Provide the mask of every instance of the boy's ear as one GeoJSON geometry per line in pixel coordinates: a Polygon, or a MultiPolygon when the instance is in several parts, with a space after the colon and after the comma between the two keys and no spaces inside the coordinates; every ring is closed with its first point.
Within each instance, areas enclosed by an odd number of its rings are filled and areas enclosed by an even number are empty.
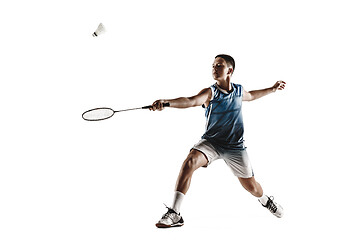
{"type": "Polygon", "coordinates": [[[228,74],[231,74],[232,76],[233,70],[232,66],[230,69],[229,67],[228,74]]]}

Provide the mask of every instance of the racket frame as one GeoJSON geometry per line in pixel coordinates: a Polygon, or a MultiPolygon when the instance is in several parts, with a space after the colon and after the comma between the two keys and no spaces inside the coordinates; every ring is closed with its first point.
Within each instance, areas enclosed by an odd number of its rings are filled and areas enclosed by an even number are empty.
{"type": "Polygon", "coordinates": [[[115,112],[112,108],[104,107],[98,107],[100,108],[96,108],[85,111],[82,115],[82,118],[87,121],[98,121],[105,120],[110,118],[114,115],[116,111],[115,112]],[[113,111],[111,112],[113,113],[109,116],[105,118],[97,119],[88,119],[84,117],[85,114],[92,111],[98,110],[102,110],[105,109],[113,111]]]}
{"type": "MultiPolygon", "coordinates": [[[[99,121],[108,119],[112,117],[115,113],[120,112],[135,110],[142,109],[148,109],[152,107],[152,105],[148,105],[148,106],[141,107],[128,109],[118,110],[116,111],[111,108],[105,107],[100,107],[92,109],[86,111],[82,114],[82,118],[87,121],[99,121]],[[99,109],[105,109],[113,111],[111,112],[113,113],[109,116],[105,118],[97,119],[86,119],[84,116],[86,113],[97,110],[101,110],[99,109]]],[[[163,105],[164,107],[168,107],[171,105],[168,103],[164,103],[163,105]]]]}

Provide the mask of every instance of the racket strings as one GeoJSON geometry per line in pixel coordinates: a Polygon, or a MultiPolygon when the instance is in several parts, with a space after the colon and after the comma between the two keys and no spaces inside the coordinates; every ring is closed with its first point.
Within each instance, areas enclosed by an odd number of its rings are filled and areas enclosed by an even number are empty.
{"type": "Polygon", "coordinates": [[[114,111],[112,109],[108,108],[98,108],[100,109],[96,109],[90,110],[88,111],[83,114],[83,118],[86,120],[94,121],[97,120],[101,120],[109,118],[114,114],[114,111]]]}

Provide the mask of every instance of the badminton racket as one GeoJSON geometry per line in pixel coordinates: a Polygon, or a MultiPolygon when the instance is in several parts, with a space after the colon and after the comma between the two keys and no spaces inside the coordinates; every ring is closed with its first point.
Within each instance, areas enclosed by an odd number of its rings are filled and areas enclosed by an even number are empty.
{"type": "MultiPolygon", "coordinates": [[[[105,107],[92,109],[84,112],[82,115],[82,118],[87,121],[98,121],[108,119],[112,117],[115,113],[128,111],[142,109],[148,109],[152,107],[152,105],[147,106],[141,107],[128,109],[118,110],[116,111],[110,108],[105,107]]],[[[168,103],[164,103],[163,105],[164,107],[168,107],[171,105],[168,103]]]]}

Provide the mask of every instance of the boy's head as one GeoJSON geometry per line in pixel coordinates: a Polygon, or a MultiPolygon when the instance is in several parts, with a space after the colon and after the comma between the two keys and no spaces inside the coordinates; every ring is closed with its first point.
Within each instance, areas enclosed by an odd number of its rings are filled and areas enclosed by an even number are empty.
{"type": "Polygon", "coordinates": [[[231,77],[235,68],[235,62],[233,58],[231,56],[223,54],[220,54],[216,56],[213,64],[213,76],[215,80],[222,80],[228,78],[226,77],[231,77]]]}
{"type": "Polygon", "coordinates": [[[231,67],[233,69],[233,73],[235,69],[235,60],[229,55],[224,54],[220,54],[216,56],[215,59],[219,57],[224,59],[226,62],[228,67],[231,67]]]}

